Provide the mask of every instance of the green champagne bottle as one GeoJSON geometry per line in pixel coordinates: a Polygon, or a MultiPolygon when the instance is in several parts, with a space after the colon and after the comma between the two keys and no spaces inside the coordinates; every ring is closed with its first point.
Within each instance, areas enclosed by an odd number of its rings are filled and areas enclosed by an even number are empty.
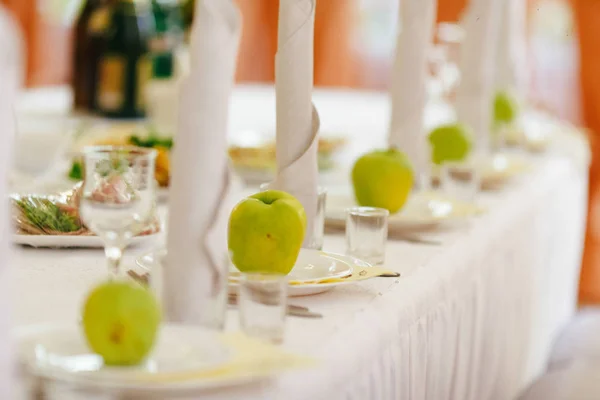
{"type": "Polygon", "coordinates": [[[96,93],[96,108],[102,115],[112,118],[140,118],[145,116],[145,85],[152,76],[152,61],[149,49],[149,43],[155,34],[154,19],[150,0],[119,0],[113,7],[99,64],[98,87],[96,93]]]}
{"type": "Polygon", "coordinates": [[[74,109],[86,112],[93,109],[97,79],[97,66],[99,59],[103,38],[108,21],[109,0],[87,0],[76,23],[75,30],[73,58],[73,70],[71,83],[74,97],[74,109]]]}
{"type": "Polygon", "coordinates": [[[174,53],[176,49],[183,41],[184,26],[181,6],[177,0],[152,0],[154,19],[155,17],[156,35],[151,42],[151,49],[153,57],[153,77],[159,79],[167,79],[172,77],[174,73],[174,53]]]}

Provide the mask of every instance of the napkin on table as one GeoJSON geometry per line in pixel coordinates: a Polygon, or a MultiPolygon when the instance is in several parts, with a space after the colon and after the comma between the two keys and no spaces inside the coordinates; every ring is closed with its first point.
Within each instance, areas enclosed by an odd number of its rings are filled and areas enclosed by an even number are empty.
{"type": "Polygon", "coordinates": [[[179,126],[173,156],[173,171],[170,189],[166,270],[164,276],[164,300],[168,319],[175,322],[205,323],[208,318],[206,305],[210,298],[227,279],[221,279],[228,269],[227,244],[228,193],[230,184],[227,151],[227,127],[229,100],[233,84],[240,33],[241,19],[238,11],[232,0],[197,0],[195,7],[195,23],[192,30],[190,48],[191,70],[182,87],[179,126]]]}
{"type": "Polygon", "coordinates": [[[316,0],[286,0],[279,3],[278,47],[276,58],[276,152],[277,173],[274,181],[270,184],[270,188],[286,191],[296,197],[304,206],[307,218],[307,225],[304,246],[308,245],[311,241],[317,205],[317,183],[318,177],[317,154],[319,119],[316,110],[312,104],[313,74],[313,49],[314,23],[316,0]]]}
{"type": "Polygon", "coordinates": [[[496,62],[497,68],[495,76],[495,88],[509,91],[514,93],[521,102],[523,94],[527,87],[527,52],[526,43],[527,39],[526,28],[526,3],[521,0],[504,0],[501,6],[500,27],[499,29],[496,62]]]}
{"type": "Polygon", "coordinates": [[[23,47],[16,25],[4,7],[0,3],[0,135],[2,142],[0,146],[0,196],[3,200],[3,206],[0,211],[0,355],[0,398],[5,399],[13,398],[15,390],[12,361],[12,349],[10,337],[10,312],[11,308],[10,289],[13,278],[9,264],[10,260],[8,235],[10,222],[8,202],[9,189],[8,184],[8,178],[11,167],[13,143],[15,134],[15,121],[13,107],[22,78],[23,64],[23,47]]]}
{"type": "Polygon", "coordinates": [[[457,119],[471,128],[475,134],[476,150],[484,154],[488,153],[490,148],[490,132],[492,121],[492,101],[494,93],[494,87],[497,40],[499,32],[499,20],[501,3],[508,0],[471,0],[470,4],[464,19],[465,36],[460,53],[460,66],[461,80],[457,89],[456,100],[457,119]]]}
{"type": "Polygon", "coordinates": [[[401,31],[398,37],[395,62],[393,69],[391,99],[391,115],[388,141],[389,147],[401,150],[407,154],[418,176],[425,178],[429,175],[430,155],[423,124],[426,101],[427,65],[433,37],[437,0],[402,0],[401,5],[401,31]]]}

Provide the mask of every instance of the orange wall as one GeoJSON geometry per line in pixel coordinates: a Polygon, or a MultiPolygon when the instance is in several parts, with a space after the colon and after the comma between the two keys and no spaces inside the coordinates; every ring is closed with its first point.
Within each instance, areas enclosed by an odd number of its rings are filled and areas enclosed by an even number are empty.
{"type": "Polygon", "coordinates": [[[27,71],[26,85],[33,86],[63,83],[69,80],[70,70],[71,35],[69,28],[57,25],[52,25],[43,20],[37,10],[38,9],[36,0],[0,0],[6,6],[11,10],[19,22],[22,29],[28,47],[27,52],[27,71]]]}

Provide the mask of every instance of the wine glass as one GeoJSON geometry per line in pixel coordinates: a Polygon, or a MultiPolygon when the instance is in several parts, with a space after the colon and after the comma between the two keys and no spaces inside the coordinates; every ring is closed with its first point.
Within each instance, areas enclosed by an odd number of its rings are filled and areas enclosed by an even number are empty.
{"type": "Polygon", "coordinates": [[[84,168],[84,176],[83,191],[80,202],[80,214],[83,221],[89,229],[103,239],[110,273],[115,278],[121,276],[120,263],[124,249],[129,239],[139,232],[153,216],[155,196],[155,184],[154,177],[156,150],[129,146],[90,146],[83,150],[84,168]]]}

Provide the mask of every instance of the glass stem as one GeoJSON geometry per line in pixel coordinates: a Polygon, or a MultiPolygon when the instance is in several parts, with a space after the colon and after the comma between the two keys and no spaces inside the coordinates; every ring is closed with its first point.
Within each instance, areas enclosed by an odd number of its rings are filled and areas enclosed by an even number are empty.
{"type": "Polygon", "coordinates": [[[123,241],[121,238],[117,238],[113,240],[108,240],[105,246],[105,255],[107,259],[108,264],[109,274],[112,279],[116,279],[121,277],[121,273],[120,266],[124,248],[123,241]]]}

